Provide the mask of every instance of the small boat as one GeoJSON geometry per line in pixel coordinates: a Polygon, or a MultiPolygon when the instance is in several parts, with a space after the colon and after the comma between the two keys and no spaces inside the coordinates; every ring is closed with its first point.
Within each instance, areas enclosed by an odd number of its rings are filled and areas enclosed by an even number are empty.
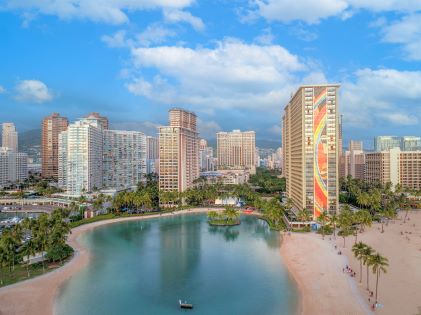
{"type": "Polygon", "coordinates": [[[185,300],[184,304],[180,299],[179,302],[180,308],[185,309],[193,309],[193,304],[187,303],[185,300]]]}

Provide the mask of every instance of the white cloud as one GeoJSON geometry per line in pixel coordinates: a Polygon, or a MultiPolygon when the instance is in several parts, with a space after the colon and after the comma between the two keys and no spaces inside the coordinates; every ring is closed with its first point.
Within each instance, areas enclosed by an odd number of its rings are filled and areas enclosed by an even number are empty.
{"type": "Polygon", "coordinates": [[[101,38],[101,40],[107,44],[107,46],[111,47],[112,48],[117,48],[126,47],[127,45],[126,33],[124,30],[120,30],[111,35],[103,35],[101,38]]]}
{"type": "Polygon", "coordinates": [[[282,133],[282,129],[280,125],[276,124],[278,125],[274,125],[267,130],[270,134],[275,135],[280,135],[282,133]]]}
{"type": "Polygon", "coordinates": [[[136,36],[136,39],[138,43],[142,46],[148,46],[152,44],[160,44],[166,41],[168,38],[173,37],[177,35],[173,30],[166,28],[158,24],[152,24],[147,27],[144,31],[136,36]]]}
{"type": "Polygon", "coordinates": [[[141,71],[147,68],[159,73],[150,79],[140,76],[132,80],[127,86],[128,90],[136,95],[140,95],[159,102],[178,105],[189,104],[201,110],[211,111],[213,109],[244,108],[260,110],[268,109],[276,113],[287,101],[289,96],[301,82],[302,74],[319,79],[322,77],[316,72],[312,75],[313,70],[284,48],[277,45],[260,46],[253,44],[248,44],[232,39],[227,39],[216,43],[215,48],[191,48],[172,46],[162,46],[149,48],[141,47],[132,49],[132,56],[134,67],[141,71]]]}
{"type": "Polygon", "coordinates": [[[407,58],[411,60],[421,60],[421,14],[416,14],[412,15],[405,16],[400,20],[387,25],[382,25],[383,41],[390,43],[401,44],[403,45],[403,49],[407,58]]]}
{"type": "Polygon", "coordinates": [[[175,23],[184,22],[190,24],[196,31],[200,31],[204,30],[205,26],[203,22],[200,18],[193,16],[191,13],[177,9],[167,9],[165,10],[164,11],[164,17],[167,22],[171,23],[175,23]]]}
{"type": "Polygon", "coordinates": [[[261,34],[254,39],[256,43],[258,43],[264,45],[271,45],[275,39],[275,37],[272,32],[270,28],[267,28],[263,30],[262,34],[261,34]]]}
{"type": "Polygon", "coordinates": [[[421,112],[419,102],[421,98],[421,71],[400,71],[392,69],[382,69],[378,70],[368,69],[360,69],[354,75],[355,79],[347,82],[342,85],[342,97],[340,110],[344,115],[344,119],[346,123],[353,127],[370,128],[386,119],[396,125],[409,125],[416,124],[421,116],[421,112]]]}
{"type": "Polygon", "coordinates": [[[409,12],[415,12],[421,9],[421,1],[417,0],[320,0],[316,1],[312,0],[256,0],[252,2],[257,8],[254,12],[268,20],[285,22],[286,23],[297,20],[300,20],[310,24],[318,23],[320,20],[335,16],[345,19],[349,18],[353,14],[358,10],[366,10],[374,12],[386,12],[390,11],[409,12]]]}
{"type": "Polygon", "coordinates": [[[4,87],[0,85],[0,94],[7,92],[6,91],[6,89],[4,87]]]}
{"type": "Polygon", "coordinates": [[[297,37],[299,39],[304,41],[309,42],[316,40],[318,38],[318,34],[316,32],[309,30],[311,29],[306,28],[302,25],[296,25],[298,26],[293,26],[289,28],[289,33],[293,36],[297,37]]]}
{"type": "Polygon", "coordinates": [[[21,80],[16,86],[16,99],[20,101],[26,101],[38,103],[41,103],[49,101],[53,99],[53,94],[44,83],[38,80],[21,80]]]}
{"type": "Polygon", "coordinates": [[[263,17],[269,20],[274,20],[284,22],[290,22],[296,20],[301,20],[310,24],[317,23],[324,18],[341,14],[348,6],[347,0],[321,0],[317,1],[311,0],[296,0],[292,1],[288,0],[257,0],[258,13],[263,17]]]}
{"type": "Polygon", "coordinates": [[[181,9],[187,7],[192,4],[194,0],[108,0],[21,0],[17,1],[13,0],[6,0],[2,5],[3,8],[11,10],[22,10],[24,13],[29,12],[36,14],[54,15],[65,20],[77,18],[113,24],[120,24],[128,22],[129,18],[125,12],[130,11],[161,8],[166,9],[181,9]]]}
{"type": "Polygon", "coordinates": [[[404,113],[386,113],[388,114],[380,115],[392,123],[396,125],[416,125],[419,121],[417,117],[413,115],[409,115],[404,113]]]}
{"type": "Polygon", "coordinates": [[[390,11],[411,12],[415,12],[421,9],[421,2],[418,0],[346,0],[353,8],[358,9],[364,9],[369,10],[375,12],[390,11]]]}
{"type": "Polygon", "coordinates": [[[164,42],[169,38],[178,35],[172,30],[164,27],[157,23],[155,23],[148,26],[143,32],[136,34],[131,38],[128,37],[125,30],[120,30],[111,35],[103,35],[101,38],[102,41],[106,43],[108,47],[113,48],[133,47],[140,46],[145,47],[155,44],[160,44],[164,42]]]}
{"type": "Polygon", "coordinates": [[[202,138],[212,139],[216,137],[216,132],[221,131],[222,129],[218,123],[212,120],[208,121],[209,120],[203,121],[202,119],[198,118],[198,123],[197,121],[198,129],[199,133],[202,138]]]}

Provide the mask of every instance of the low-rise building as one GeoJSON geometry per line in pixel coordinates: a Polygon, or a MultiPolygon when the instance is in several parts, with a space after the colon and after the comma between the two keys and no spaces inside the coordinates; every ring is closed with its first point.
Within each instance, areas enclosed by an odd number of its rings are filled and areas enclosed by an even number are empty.
{"type": "Polygon", "coordinates": [[[199,173],[201,177],[205,177],[208,183],[212,184],[221,183],[225,185],[239,185],[243,184],[248,183],[250,175],[249,171],[241,170],[220,170],[216,171],[212,171],[199,173]]]}

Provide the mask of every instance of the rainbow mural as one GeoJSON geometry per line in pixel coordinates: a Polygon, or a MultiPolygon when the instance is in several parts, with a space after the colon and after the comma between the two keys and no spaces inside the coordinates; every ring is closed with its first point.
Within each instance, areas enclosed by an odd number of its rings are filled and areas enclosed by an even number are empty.
{"type": "Polygon", "coordinates": [[[313,115],[314,153],[314,217],[317,218],[323,212],[328,210],[327,170],[328,170],[327,158],[328,154],[326,130],[327,112],[327,89],[325,88],[320,90],[320,93],[314,98],[313,109],[313,115]]]}

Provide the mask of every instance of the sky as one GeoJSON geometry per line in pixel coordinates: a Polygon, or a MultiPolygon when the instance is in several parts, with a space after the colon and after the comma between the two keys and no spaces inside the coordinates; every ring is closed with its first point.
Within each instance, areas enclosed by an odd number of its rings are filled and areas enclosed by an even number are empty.
{"type": "Polygon", "coordinates": [[[167,124],[168,108],[183,107],[198,114],[201,137],[212,139],[219,130],[255,130],[257,139],[281,141],[281,114],[291,95],[302,84],[340,83],[340,112],[343,116],[344,146],[350,139],[363,140],[369,148],[375,135],[421,135],[421,1],[417,0],[207,0],[0,0],[0,122],[13,121],[21,131],[39,128],[42,118],[53,112],[58,112],[73,121],[95,110],[108,117],[113,128],[143,131],[149,135],[155,135],[157,126],[167,124]]]}

